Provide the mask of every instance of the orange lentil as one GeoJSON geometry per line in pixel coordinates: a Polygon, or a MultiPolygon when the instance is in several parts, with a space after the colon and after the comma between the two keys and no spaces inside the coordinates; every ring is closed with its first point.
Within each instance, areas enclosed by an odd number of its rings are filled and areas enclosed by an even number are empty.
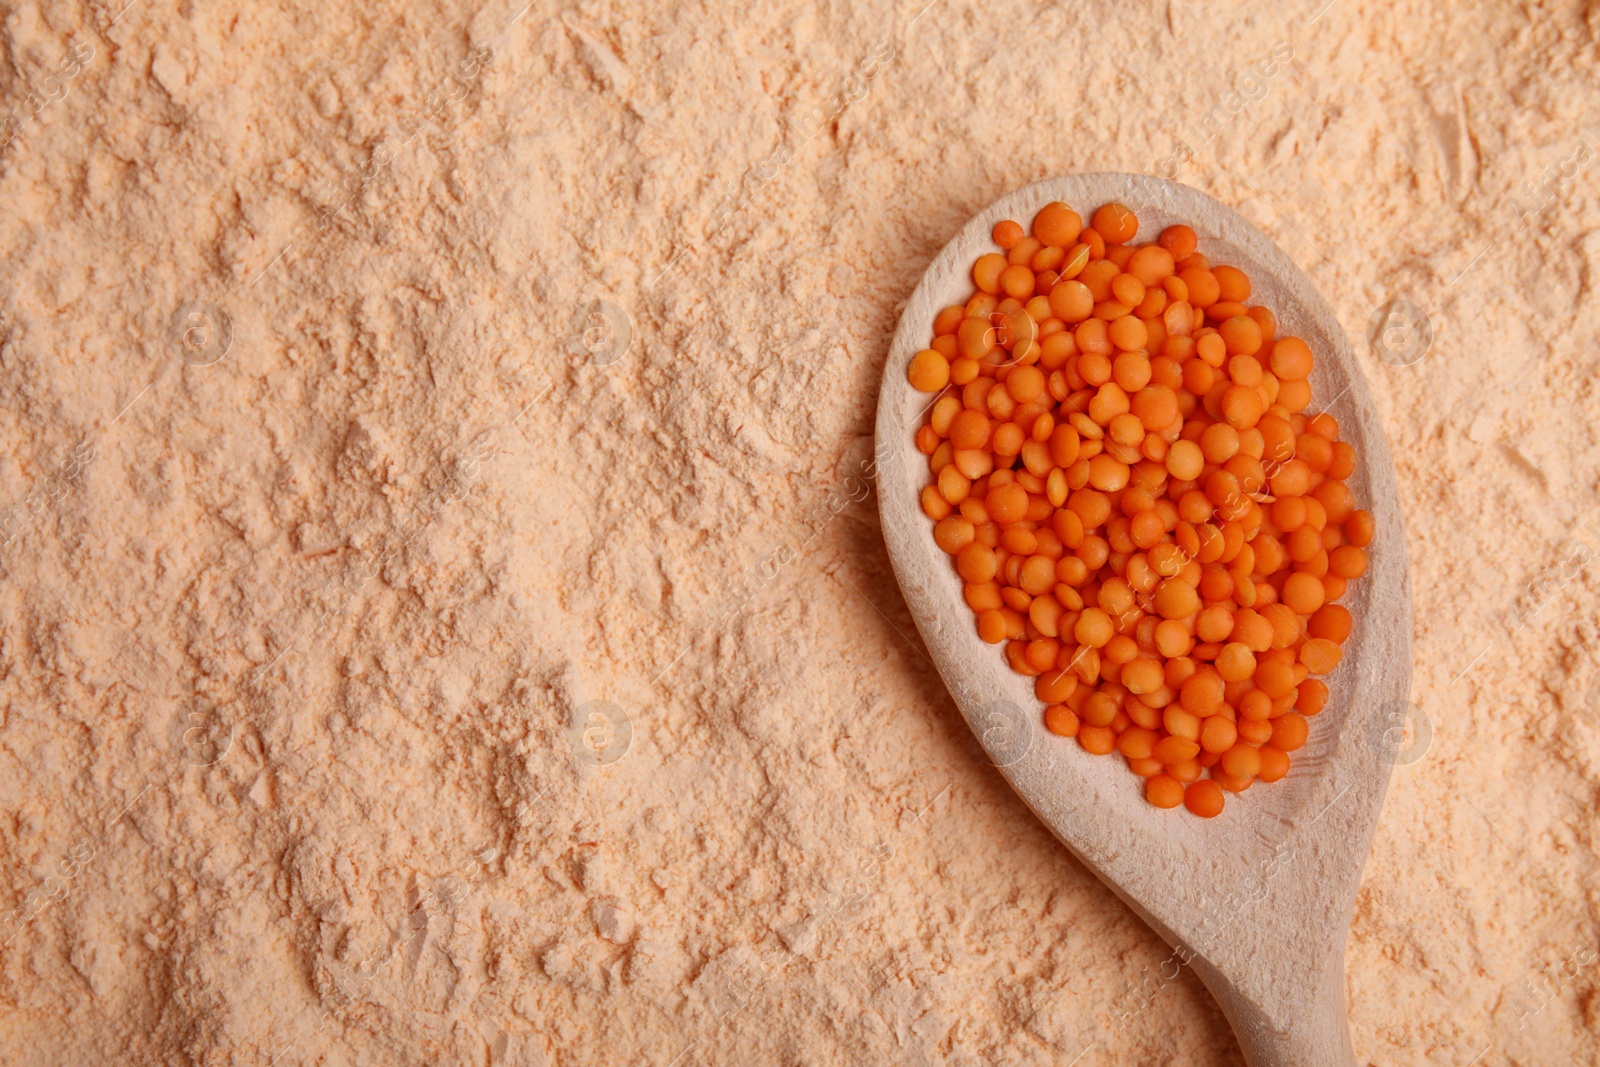
{"type": "Polygon", "coordinates": [[[1137,250],[1127,265],[1128,272],[1138,279],[1144,285],[1152,289],[1174,275],[1175,269],[1175,258],[1169,250],[1159,245],[1147,245],[1137,250]]]}
{"type": "Polygon", "coordinates": [[[1035,237],[1025,237],[1007,251],[1006,259],[1009,264],[1018,265],[1024,265],[1030,262],[1033,256],[1043,249],[1044,243],[1035,237]]]}
{"type": "Polygon", "coordinates": [[[1167,773],[1160,773],[1146,779],[1145,796],[1149,803],[1158,808],[1169,809],[1178,807],[1185,800],[1185,786],[1167,773]]]}
{"type": "Polygon", "coordinates": [[[1312,353],[1304,341],[1296,337],[1284,337],[1274,343],[1270,359],[1270,369],[1282,381],[1297,381],[1306,379],[1309,375],[1313,361],[1312,353]]]}
{"type": "Polygon", "coordinates": [[[1317,714],[1325,707],[1329,692],[1327,685],[1318,679],[1308,678],[1298,685],[1295,707],[1304,715],[1309,716],[1317,714]]]}
{"type": "Polygon", "coordinates": [[[1143,349],[1148,339],[1148,330],[1141,320],[1130,315],[1125,315],[1114,320],[1108,329],[1109,337],[1118,348],[1127,351],[1143,349]]]}
{"type": "Polygon", "coordinates": [[[1220,296],[1220,286],[1214,274],[1208,269],[1196,266],[1191,266],[1179,271],[1178,277],[1187,287],[1189,298],[1188,302],[1196,308],[1205,309],[1216,303],[1220,296]]]}
{"type": "Polygon", "coordinates": [[[1169,734],[1157,742],[1153,751],[1153,757],[1169,767],[1192,760],[1201,751],[1198,742],[1184,737],[1169,734]]]}
{"type": "Polygon", "coordinates": [[[1176,262],[1194,254],[1197,247],[1197,236],[1194,230],[1186,225],[1179,224],[1170,226],[1163,230],[1158,239],[1158,245],[1169,252],[1176,262]]]}
{"type": "Polygon", "coordinates": [[[1290,760],[1286,752],[1265,744],[1259,751],[1261,767],[1257,777],[1261,782],[1271,783],[1280,780],[1287,774],[1290,766],[1290,760]]]}
{"type": "Polygon", "coordinates": [[[1332,573],[1347,580],[1361,577],[1367,569],[1367,555],[1363,548],[1353,545],[1343,545],[1333,549],[1329,555],[1329,568],[1332,573]]]}
{"type": "Polygon", "coordinates": [[[1050,732],[1064,737],[1076,737],[1081,726],[1079,716],[1069,707],[1062,704],[1054,704],[1047,707],[1045,714],[1045,725],[1050,732]]]}
{"type": "Polygon", "coordinates": [[[982,293],[995,294],[1000,292],[1000,275],[1008,265],[1006,257],[998,253],[989,253],[982,256],[975,262],[972,272],[973,282],[982,293]]]}
{"type": "Polygon", "coordinates": [[[950,363],[944,355],[933,349],[925,349],[914,355],[908,369],[908,379],[913,387],[923,392],[932,393],[944,389],[950,380],[950,363]]]}
{"type": "Polygon", "coordinates": [[[1228,775],[1240,778],[1253,778],[1260,773],[1262,764],[1259,750],[1247,744],[1236,744],[1222,754],[1220,764],[1228,775]]]}
{"type": "Polygon", "coordinates": [[[1374,522],[1370,513],[1364,510],[1358,510],[1353,512],[1345,522],[1344,532],[1347,539],[1351,545],[1363,548],[1370,544],[1374,534],[1374,522]]]}
{"type": "Polygon", "coordinates": [[[1067,670],[1055,669],[1048,663],[1038,678],[1035,686],[1036,696],[1043,702],[1047,704],[1063,702],[1070,698],[1079,684],[1077,677],[1067,670]]]}
{"type": "Polygon", "coordinates": [[[1277,319],[1273,312],[1266,307],[1257,305],[1249,308],[1246,315],[1255,320],[1261,332],[1264,345],[1271,344],[1276,335],[1277,327],[1277,319]]]}
{"type": "Polygon", "coordinates": [[[1264,695],[1270,698],[1281,698],[1295,691],[1295,683],[1293,665],[1274,659],[1259,663],[1255,675],[1255,681],[1264,695]]]}
{"type": "Polygon", "coordinates": [[[1327,412],[1323,412],[1311,418],[1307,425],[1309,431],[1325,437],[1330,440],[1338,439],[1338,424],[1336,418],[1327,412]]]}
{"type": "Polygon", "coordinates": [[[1109,301],[1112,297],[1112,283],[1121,272],[1115,264],[1107,259],[1091,263],[1082,273],[1078,279],[1089,291],[1095,302],[1109,301]]]}
{"type": "Polygon", "coordinates": [[[1028,493],[1018,483],[1012,482],[991,488],[984,503],[991,519],[1000,524],[1005,525],[1022,520],[1025,516],[1029,501],[1028,493]]]}
{"type": "Polygon", "coordinates": [[[1154,729],[1136,726],[1127,729],[1119,736],[1116,746],[1117,751],[1131,759],[1150,759],[1159,735],[1154,729]]]}
{"type": "MultiPolygon", "coordinates": [[[[1218,765],[1212,771],[1212,778],[1220,788],[1226,791],[1236,793],[1244,791],[1254,784],[1254,779],[1247,777],[1236,777],[1229,774],[1218,765]]],[[[1220,764],[1220,756],[1217,760],[1220,764]]]]}
{"type": "Polygon", "coordinates": [[[1315,612],[1308,621],[1308,631],[1312,637],[1323,638],[1342,644],[1349,636],[1352,630],[1353,622],[1350,612],[1340,604],[1326,604],[1315,612]]]}
{"type": "Polygon", "coordinates": [[[1054,316],[1069,324],[1084,322],[1092,313],[1096,299],[1087,284],[1080,280],[1059,281],[1052,287],[1048,295],[1048,303],[1054,316]]]}
{"type": "Polygon", "coordinates": [[[1132,693],[1136,695],[1152,693],[1164,684],[1164,674],[1161,664],[1151,658],[1139,658],[1125,665],[1121,675],[1121,683],[1132,693]]]}
{"type": "Polygon", "coordinates": [[[1129,769],[1142,778],[1148,779],[1162,773],[1164,769],[1163,765],[1153,759],[1144,759],[1128,758],[1129,769]]]}
{"type": "Polygon", "coordinates": [[[1117,244],[1131,241],[1138,231],[1138,217],[1125,206],[1115,203],[1108,203],[1097,209],[1093,214],[1091,224],[1094,230],[1102,236],[1108,244],[1117,244]]]}
{"type": "Polygon", "coordinates": [[[1212,779],[1201,779],[1191,783],[1185,788],[1184,803],[1189,812],[1203,818],[1211,818],[1221,814],[1225,802],[1222,788],[1212,779]]]}
{"type": "Polygon", "coordinates": [[[1003,249],[1009,250],[1016,246],[1023,238],[1025,234],[1020,224],[1012,220],[1003,220],[995,225],[992,232],[992,240],[1003,249]]]}
{"type": "Polygon", "coordinates": [[[1216,669],[1224,682],[1238,682],[1249,678],[1255,673],[1256,661],[1254,655],[1247,646],[1240,642],[1232,642],[1225,645],[1219,653],[1216,660],[1216,669]]]}
{"type": "Polygon", "coordinates": [[[1105,259],[1124,273],[1136,249],[1136,246],[1129,244],[1114,244],[1107,247],[1105,259]]]}
{"type": "Polygon", "coordinates": [[[1170,705],[1162,710],[1162,723],[1168,734],[1176,739],[1194,741],[1199,737],[1203,716],[1197,715],[1180,705],[1170,705]]]}
{"type": "Polygon", "coordinates": [[[1332,445],[1331,456],[1328,467],[1325,472],[1328,477],[1335,479],[1346,479],[1354,472],[1356,464],[1356,455],[1354,447],[1343,441],[1334,441],[1332,445]]]}
{"type": "Polygon", "coordinates": [[[1012,298],[1019,299],[1032,295],[1035,287],[1035,275],[1027,266],[1013,264],[1005,268],[1001,273],[999,279],[1000,289],[1012,298]]]}
{"type": "Polygon", "coordinates": [[[1198,779],[1202,773],[1202,769],[1197,760],[1189,760],[1182,763],[1171,765],[1166,768],[1166,773],[1181,783],[1186,785],[1198,779]]]}
{"type": "Polygon", "coordinates": [[[1238,739],[1238,731],[1234,723],[1221,714],[1206,718],[1201,728],[1200,745],[1205,752],[1220,754],[1232,748],[1238,739]]]}
{"type": "Polygon", "coordinates": [[[968,409],[956,414],[951,422],[949,437],[954,448],[966,450],[979,449],[987,443],[990,433],[990,420],[981,412],[968,409]]]}
{"type": "Polygon", "coordinates": [[[998,572],[999,566],[998,559],[993,550],[980,542],[975,541],[962,548],[956,556],[957,569],[964,581],[971,583],[984,583],[993,579],[998,572]]]}
{"type": "Polygon", "coordinates": [[[1254,427],[1264,413],[1266,405],[1260,395],[1254,388],[1237,384],[1228,387],[1222,399],[1222,412],[1228,424],[1237,430],[1242,430],[1254,427]]]}
{"type": "Polygon", "coordinates": [[[1049,287],[1060,277],[1056,269],[1066,260],[1066,250],[1056,246],[1045,246],[1034,253],[1027,265],[1038,274],[1049,273],[1053,275],[1048,284],[1037,291],[1041,292],[1047,292],[1049,287]]]}
{"type": "Polygon", "coordinates": [[[1271,721],[1266,719],[1245,719],[1241,718],[1236,725],[1239,733],[1240,740],[1249,746],[1260,746],[1270,740],[1271,732],[1271,721]]]}
{"type": "MultiPolygon", "coordinates": [[[[1227,318],[1219,327],[1219,332],[1229,352],[1247,356],[1253,356],[1262,346],[1262,339],[1260,327],[1253,319],[1243,315],[1227,318]]],[[[1260,364],[1251,359],[1257,381],[1260,376],[1260,364]]],[[[1239,376],[1234,374],[1235,381],[1240,381],[1239,376]]]]}
{"type": "Polygon", "coordinates": [[[1004,640],[1007,634],[1006,619],[998,609],[990,609],[979,612],[977,620],[979,634],[981,639],[990,644],[997,644],[1004,640]]]}
{"type": "MultiPolygon", "coordinates": [[[[1273,638],[1273,628],[1268,620],[1248,607],[1236,613],[1231,639],[1245,646],[1251,653],[1264,653],[1270,649],[1273,638]]],[[[1244,583],[1240,580],[1237,584],[1242,587],[1244,583]]],[[[1243,551],[1250,551],[1247,547],[1243,551]]]]}
{"type": "Polygon", "coordinates": [[[1303,746],[1307,740],[1309,727],[1305,717],[1295,712],[1289,712],[1273,720],[1271,739],[1272,746],[1284,752],[1291,752],[1303,746]]]}
{"type": "Polygon", "coordinates": [[[1218,282],[1221,299],[1230,302],[1242,302],[1251,295],[1251,284],[1246,274],[1235,267],[1224,265],[1213,268],[1213,272],[1218,282]]]}
{"type": "Polygon", "coordinates": [[[1131,309],[1137,307],[1143,300],[1146,292],[1145,285],[1134,274],[1123,272],[1112,279],[1111,288],[1112,298],[1131,309]]]}
{"type": "Polygon", "coordinates": [[[1196,671],[1180,686],[1179,697],[1182,707],[1194,715],[1204,717],[1215,713],[1223,706],[1224,682],[1215,671],[1208,668],[1203,671],[1196,671]]]}
{"type": "Polygon", "coordinates": [[[1317,578],[1305,573],[1297,573],[1290,576],[1285,583],[1282,591],[1283,603],[1300,615],[1309,615],[1317,611],[1323,605],[1324,591],[1322,584],[1317,578]]]}
{"type": "Polygon", "coordinates": [[[1241,442],[1239,432],[1233,427],[1224,423],[1216,423],[1205,428],[1199,440],[1200,447],[1207,462],[1220,465],[1238,453],[1241,442]]]}
{"type": "Polygon", "coordinates": [[[1113,751],[1116,737],[1115,732],[1107,726],[1084,725],[1079,728],[1077,739],[1082,748],[1095,755],[1106,755],[1113,751]]]}
{"type": "Polygon", "coordinates": [[[930,474],[919,500],[939,548],[951,557],[981,641],[1002,647],[1007,664],[1032,680],[1050,734],[1075,738],[1084,752],[1121,755],[1152,805],[1212,817],[1223,810],[1225,795],[1282,779],[1330,695],[1323,677],[1337,668],[1356,621],[1337,600],[1367,571],[1376,526],[1345,485],[1359,458],[1330,414],[1306,415],[1315,353],[1305,339],[1280,335],[1272,309],[1249,305],[1253,287],[1245,272],[1202,255],[1191,227],[1168,226],[1154,243],[1135,245],[1140,220],[1124,205],[1104,204],[1085,219],[1065,203],[1041,206],[1028,231],[1014,219],[996,223],[995,246],[972,264],[973,295],[936,313],[927,346],[908,358],[905,378],[920,393],[945,393],[929,406],[913,441],[930,474]]]}
{"type": "Polygon", "coordinates": [[[1069,249],[1077,242],[1083,229],[1082,216],[1062,202],[1053,202],[1044,206],[1034,217],[1032,224],[1033,233],[1043,244],[1069,249]]]}
{"type": "Polygon", "coordinates": [[[1331,672],[1338,664],[1342,656],[1342,650],[1339,644],[1325,638],[1310,638],[1301,648],[1299,659],[1312,674],[1325,674],[1331,672]]]}

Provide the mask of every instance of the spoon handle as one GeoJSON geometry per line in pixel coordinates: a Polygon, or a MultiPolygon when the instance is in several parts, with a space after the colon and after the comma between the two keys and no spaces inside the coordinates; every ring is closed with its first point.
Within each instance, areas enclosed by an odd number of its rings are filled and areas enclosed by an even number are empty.
{"type": "MultiPolygon", "coordinates": [[[[1211,989],[1233,1028],[1248,1067],[1356,1067],[1356,1059],[1349,1035],[1344,994],[1343,950],[1333,955],[1320,990],[1305,998],[1302,1007],[1287,1029],[1275,1025],[1260,1007],[1243,996],[1231,985],[1221,980],[1211,989]]],[[[1209,977],[1201,970],[1202,980],[1209,977]]]]}

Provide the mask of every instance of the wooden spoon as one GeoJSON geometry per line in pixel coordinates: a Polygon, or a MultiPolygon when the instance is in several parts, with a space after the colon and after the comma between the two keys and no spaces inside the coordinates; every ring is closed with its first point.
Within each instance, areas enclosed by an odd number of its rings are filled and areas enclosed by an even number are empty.
{"type": "Polygon", "coordinates": [[[1344,1007],[1343,952],[1358,883],[1391,769],[1410,685],[1412,617],[1405,536],[1387,444],[1364,379],[1334,314],[1301,271],[1262,233],[1217,200],[1181,184],[1136,175],[1105,173],[1048,179],[1007,194],[975,217],[934,259],[902,315],[885,370],[875,430],[883,532],[899,583],[934,663],[991,760],[1026,803],[1066,846],[1175,949],[1156,969],[1128,976],[1132,992],[1113,1007],[1117,1026],[1131,1024],[1185,962],[1194,968],[1226,1012],[1251,1067],[1351,1067],[1354,1063],[1344,1007]],[[1229,795],[1223,815],[1209,820],[1147,804],[1140,780],[1119,757],[1098,757],[1045,730],[1032,682],[1010,670],[999,647],[981,642],[951,561],[936,545],[918,498],[929,471],[912,438],[933,398],[911,388],[905,379],[910,358],[927,344],[937,310],[970,299],[972,262],[993,246],[991,228],[1005,218],[1028,226],[1040,206],[1062,200],[1086,218],[1107,201],[1126,204],[1139,216],[1138,240],[1149,241],[1171,223],[1189,224],[1212,262],[1241,267],[1253,281],[1252,300],[1277,314],[1280,334],[1305,338],[1316,356],[1310,412],[1330,410],[1359,457],[1349,488],[1376,520],[1368,570],[1343,599],[1355,618],[1340,666],[1325,678],[1332,693],[1285,780],[1229,795]]]}

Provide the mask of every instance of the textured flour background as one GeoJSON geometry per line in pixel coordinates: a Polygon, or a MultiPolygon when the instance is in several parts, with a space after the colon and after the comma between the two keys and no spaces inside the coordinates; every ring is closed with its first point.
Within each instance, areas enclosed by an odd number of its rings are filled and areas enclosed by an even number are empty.
{"type": "Polygon", "coordinates": [[[24,1],[0,7],[0,769],[0,1057],[18,1064],[1240,1064],[1227,1025],[1192,974],[1153,980],[1167,949],[1036,824],[981,755],[920,649],[887,565],[863,462],[888,336],[925,263],[975,210],[1046,174],[1112,169],[1171,175],[1238,206],[1318,282],[1360,351],[1397,458],[1410,546],[1416,601],[1416,711],[1365,874],[1347,954],[1351,1033],[1362,1064],[1575,1067],[1600,1063],[1600,879],[1593,817],[1600,783],[1600,460],[1595,269],[1600,250],[1597,9],[1572,3],[1010,3],[381,3],[24,1]]]}

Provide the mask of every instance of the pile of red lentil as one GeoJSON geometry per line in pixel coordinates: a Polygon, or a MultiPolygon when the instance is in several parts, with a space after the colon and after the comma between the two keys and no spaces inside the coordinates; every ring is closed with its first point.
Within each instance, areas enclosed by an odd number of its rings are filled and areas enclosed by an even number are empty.
{"type": "Polygon", "coordinates": [[[993,228],[996,246],[972,265],[973,297],[936,315],[931,344],[909,362],[909,383],[936,397],[915,437],[933,476],[920,498],[938,546],[952,557],[982,641],[1003,645],[1011,668],[1033,678],[1047,728],[1099,756],[1118,752],[1143,780],[1149,803],[1214,818],[1228,794],[1282,779],[1329,696],[1322,676],[1337,667],[1353,618],[1338,601],[1366,569],[1373,516],[1355,508],[1346,484],[1357,458],[1331,414],[1308,415],[1313,352],[1300,338],[1279,335],[1272,311],[1250,303],[1251,280],[1238,268],[1210,263],[1190,226],[1170,226],[1152,243],[1137,243],[1138,219],[1122,204],[1101,205],[1086,228],[1077,212],[1057,201],[1038,211],[1030,233],[1009,219],[993,228]]]}

